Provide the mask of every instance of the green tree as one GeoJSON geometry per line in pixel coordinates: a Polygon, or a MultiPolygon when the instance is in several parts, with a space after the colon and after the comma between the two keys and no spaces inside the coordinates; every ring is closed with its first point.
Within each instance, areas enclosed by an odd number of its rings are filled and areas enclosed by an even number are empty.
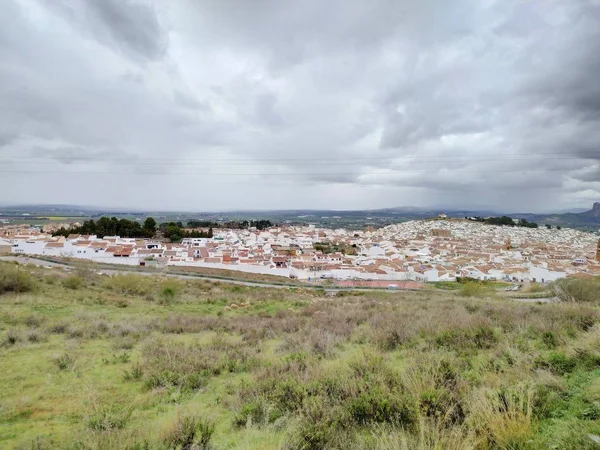
{"type": "Polygon", "coordinates": [[[155,219],[151,217],[147,217],[145,221],[143,227],[143,229],[149,233],[153,236],[156,231],[156,224],[157,226],[155,219]]]}

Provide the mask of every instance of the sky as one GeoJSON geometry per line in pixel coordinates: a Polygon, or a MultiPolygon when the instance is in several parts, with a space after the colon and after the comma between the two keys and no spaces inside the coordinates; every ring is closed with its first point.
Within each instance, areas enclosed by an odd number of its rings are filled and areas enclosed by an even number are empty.
{"type": "Polygon", "coordinates": [[[325,2],[318,0],[1,0],[0,5],[0,204],[67,204],[157,210],[222,211],[230,209],[369,209],[404,206],[544,212],[587,207],[600,198],[600,0],[333,0],[325,2]]]}

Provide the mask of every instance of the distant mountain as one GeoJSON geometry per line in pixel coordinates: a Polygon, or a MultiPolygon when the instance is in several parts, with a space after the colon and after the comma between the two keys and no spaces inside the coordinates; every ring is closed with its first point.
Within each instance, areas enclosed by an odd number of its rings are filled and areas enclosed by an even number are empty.
{"type": "Polygon", "coordinates": [[[591,210],[584,212],[578,214],[582,217],[600,219],[600,202],[595,202],[591,210]]]}
{"type": "Polygon", "coordinates": [[[600,228],[600,202],[595,202],[591,210],[580,210],[571,209],[569,213],[563,211],[545,214],[523,213],[512,213],[504,211],[455,209],[439,207],[398,207],[367,210],[322,210],[300,209],[278,210],[244,210],[192,212],[161,211],[157,210],[150,211],[130,210],[123,208],[106,208],[75,205],[10,205],[0,206],[0,216],[6,217],[27,215],[43,217],[48,216],[90,217],[95,218],[103,216],[131,217],[151,216],[166,220],[185,221],[189,219],[207,218],[213,220],[268,219],[275,223],[293,223],[302,224],[315,223],[329,227],[345,227],[357,229],[367,225],[381,225],[435,217],[442,213],[451,218],[461,218],[474,216],[483,217],[496,217],[505,215],[519,219],[523,218],[531,222],[536,222],[541,225],[563,226],[597,232],[600,228]]]}

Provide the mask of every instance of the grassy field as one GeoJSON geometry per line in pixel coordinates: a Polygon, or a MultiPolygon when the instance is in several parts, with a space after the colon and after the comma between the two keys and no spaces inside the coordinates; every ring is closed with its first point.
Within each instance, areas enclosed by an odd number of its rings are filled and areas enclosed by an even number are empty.
{"type": "Polygon", "coordinates": [[[0,448],[37,449],[444,449],[595,449],[594,435],[600,435],[600,332],[599,285],[592,281],[566,283],[557,290],[573,301],[557,304],[524,304],[496,297],[493,291],[470,288],[453,291],[339,293],[333,297],[317,290],[248,288],[201,281],[142,277],[134,274],[109,277],[84,269],[70,272],[0,263],[0,448]]]}

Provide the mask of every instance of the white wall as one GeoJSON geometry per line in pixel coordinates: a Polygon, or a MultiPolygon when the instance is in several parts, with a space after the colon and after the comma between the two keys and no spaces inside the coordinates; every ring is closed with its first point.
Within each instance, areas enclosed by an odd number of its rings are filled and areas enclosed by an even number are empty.
{"type": "Polygon", "coordinates": [[[558,272],[552,271],[542,267],[531,267],[529,271],[529,279],[532,280],[535,278],[537,282],[542,282],[543,279],[545,282],[554,281],[567,276],[566,272],[558,272]]]}

